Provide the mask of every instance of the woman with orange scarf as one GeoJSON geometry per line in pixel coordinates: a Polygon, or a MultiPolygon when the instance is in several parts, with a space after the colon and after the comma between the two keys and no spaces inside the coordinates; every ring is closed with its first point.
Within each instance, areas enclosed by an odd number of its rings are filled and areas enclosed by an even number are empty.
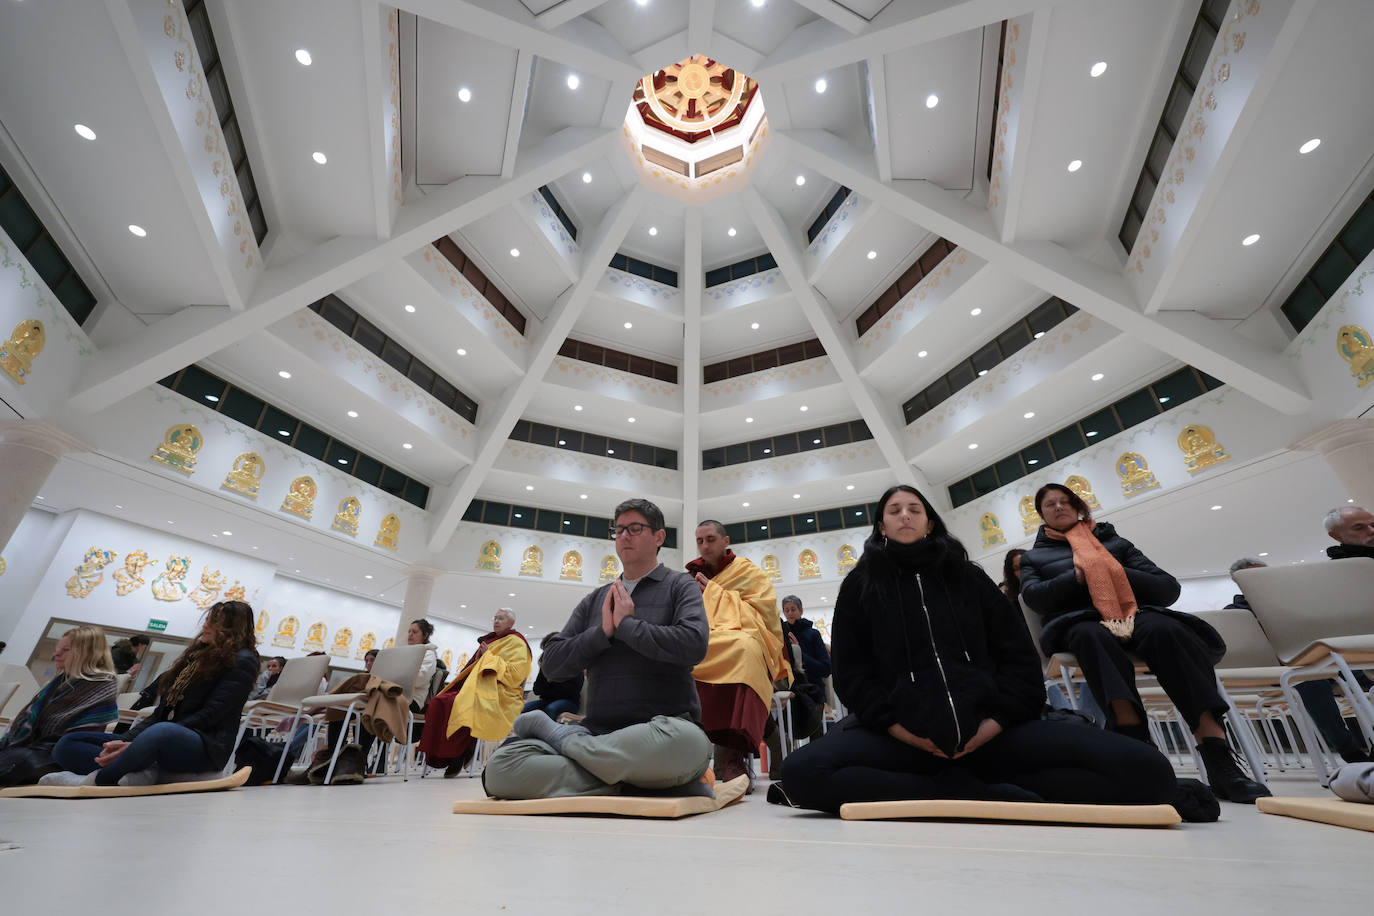
{"type": "Polygon", "coordinates": [[[1132,655],[1144,661],[1194,733],[1212,790],[1218,797],[1247,804],[1271,792],[1244,774],[1226,738],[1222,720],[1228,706],[1217,690],[1213,667],[1226,650],[1217,631],[1200,619],[1168,608],[1181,594],[1178,580],[1154,564],[1109,523],[1094,523],[1088,505],[1065,485],[1051,483],[1039,488],[1034,503],[1044,521],[1032,549],[1021,557],[1021,594],[1026,604],[1044,620],[1040,643],[1045,653],[1070,652],[1076,656],[1090,690],[1107,713],[1111,729],[1149,743],[1143,705],[1137,689],[1132,655]]]}

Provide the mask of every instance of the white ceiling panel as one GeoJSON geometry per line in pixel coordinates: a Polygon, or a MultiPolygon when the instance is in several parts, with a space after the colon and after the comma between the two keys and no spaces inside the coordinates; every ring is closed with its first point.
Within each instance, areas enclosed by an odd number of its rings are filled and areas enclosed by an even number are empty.
{"type": "Polygon", "coordinates": [[[895,179],[925,179],[950,190],[972,188],[976,144],[989,141],[976,135],[984,36],[980,28],[883,57],[884,61],[892,172],[895,179]],[[927,107],[927,98],[935,94],[939,103],[933,108],[927,107]]]}

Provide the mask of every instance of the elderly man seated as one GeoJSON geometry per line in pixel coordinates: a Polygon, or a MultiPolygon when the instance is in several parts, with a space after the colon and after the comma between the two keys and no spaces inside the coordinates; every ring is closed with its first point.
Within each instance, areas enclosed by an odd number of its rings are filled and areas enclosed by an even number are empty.
{"type": "Polygon", "coordinates": [[[499,740],[507,736],[523,705],[523,687],[531,669],[532,653],[524,637],[514,628],[515,615],[509,608],[500,608],[493,617],[493,631],[479,638],[477,652],[444,689],[430,700],[426,710],[426,723],[420,739],[420,749],[425,753],[430,766],[447,765],[445,777],[454,777],[471,758],[475,745],[474,739],[499,740]]]}
{"type": "Polygon", "coordinates": [[[700,556],[686,565],[701,591],[710,629],[707,656],[693,671],[701,701],[703,726],[716,748],[716,769],[723,782],[748,772],[748,757],[758,750],[768,724],[775,680],[792,679],[775,594],[768,576],[750,561],[733,554],[725,527],[716,520],[705,520],[696,528],[696,543],[700,556]]]}
{"type": "Polygon", "coordinates": [[[483,782],[488,795],[508,799],[652,792],[676,794],[711,794],[710,784],[701,778],[708,772],[711,745],[700,725],[700,704],[691,671],[707,652],[708,630],[700,589],[689,575],[667,569],[656,557],[667,535],[661,510],[648,500],[631,499],[616,507],[613,534],[623,569],[621,578],[590,593],[577,606],[568,622],[543,651],[543,669],[551,679],[566,679],[586,670],[586,716],[581,725],[559,725],[541,711],[525,712],[516,720],[513,737],[496,752],[484,771],[483,782]]]}

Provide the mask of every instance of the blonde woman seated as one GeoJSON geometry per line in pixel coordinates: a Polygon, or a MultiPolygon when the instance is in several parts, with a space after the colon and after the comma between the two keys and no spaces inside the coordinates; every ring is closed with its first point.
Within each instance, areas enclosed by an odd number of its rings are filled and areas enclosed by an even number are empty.
{"type": "Polygon", "coordinates": [[[115,672],[104,631],[95,625],[69,629],[60,638],[53,656],[57,673],[13,719],[10,730],[0,741],[0,786],[33,785],[44,775],[62,769],[53,761],[52,752],[60,737],[70,732],[92,732],[103,734],[105,725],[117,718],[115,672]]]}

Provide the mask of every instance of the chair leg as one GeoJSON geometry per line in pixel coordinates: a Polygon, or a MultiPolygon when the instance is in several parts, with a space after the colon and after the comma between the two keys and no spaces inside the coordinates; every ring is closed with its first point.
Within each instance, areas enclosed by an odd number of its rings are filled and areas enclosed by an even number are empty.
{"type": "Polygon", "coordinates": [[[1284,671],[1281,677],[1281,686],[1288,704],[1290,715],[1297,725],[1307,751],[1308,757],[1320,784],[1324,789],[1329,787],[1331,775],[1328,770],[1324,742],[1311,719],[1301,698],[1294,688],[1291,678],[1294,670],[1284,671]]]}
{"type": "Polygon", "coordinates": [[[1216,682],[1218,690],[1227,703],[1228,709],[1227,723],[1238,741],[1251,769],[1254,780],[1267,788],[1264,771],[1263,760],[1255,743],[1253,731],[1218,676],[1216,682]]]}
{"type": "Polygon", "coordinates": [[[1348,664],[1340,654],[1333,654],[1332,658],[1338,670],[1337,682],[1351,703],[1357,724],[1367,745],[1374,745],[1374,703],[1371,703],[1369,696],[1359,684],[1348,664]]]}
{"type": "Polygon", "coordinates": [[[350,704],[346,709],[339,736],[335,746],[323,784],[329,786],[332,782],[332,777],[337,764],[338,758],[343,747],[347,743],[348,727],[354,716],[355,710],[355,704],[350,704]]]}

